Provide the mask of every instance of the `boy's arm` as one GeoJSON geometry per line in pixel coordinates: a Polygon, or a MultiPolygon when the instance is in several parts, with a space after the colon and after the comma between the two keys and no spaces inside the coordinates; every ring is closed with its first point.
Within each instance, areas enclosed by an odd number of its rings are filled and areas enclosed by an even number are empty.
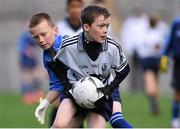
{"type": "Polygon", "coordinates": [[[112,92],[116,86],[117,88],[122,81],[123,81],[130,71],[130,68],[128,62],[127,64],[127,60],[123,52],[122,53],[122,49],[120,45],[121,44],[117,44],[113,51],[113,57],[112,55],[113,61],[112,59],[112,64],[111,64],[114,69],[116,73],[115,79],[111,82],[111,84],[106,86],[102,88],[98,88],[97,90],[103,92],[104,94],[108,94],[112,92]]]}
{"type": "Polygon", "coordinates": [[[123,70],[119,72],[116,72],[116,77],[115,78],[111,83],[111,84],[101,88],[97,88],[97,90],[103,92],[105,94],[109,94],[113,91],[115,87],[119,86],[119,85],[126,77],[130,71],[130,68],[128,63],[123,70]]]}
{"type": "Polygon", "coordinates": [[[40,100],[40,103],[36,109],[35,114],[35,116],[40,123],[43,124],[44,124],[44,122],[46,111],[50,104],[52,103],[58,98],[59,94],[63,89],[63,88],[59,80],[53,71],[49,66],[49,62],[47,61],[48,57],[47,59],[45,55],[43,59],[44,63],[44,64],[49,76],[50,86],[49,91],[45,98],[42,100],[40,100]]]}
{"type": "Polygon", "coordinates": [[[59,92],[57,91],[49,91],[45,98],[49,103],[50,104],[51,104],[58,98],[59,94],[59,92]]]}
{"type": "Polygon", "coordinates": [[[66,65],[58,59],[56,59],[56,60],[50,63],[49,66],[54,72],[60,81],[63,86],[65,90],[65,91],[69,91],[71,89],[72,85],[73,84],[70,84],[68,79],[67,76],[67,69],[68,69],[66,65]]]}

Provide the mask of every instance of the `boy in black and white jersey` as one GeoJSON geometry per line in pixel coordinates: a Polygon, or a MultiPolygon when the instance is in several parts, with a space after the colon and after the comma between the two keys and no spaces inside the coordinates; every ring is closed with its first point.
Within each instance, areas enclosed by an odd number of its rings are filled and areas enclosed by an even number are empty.
{"type": "MultiPolygon", "coordinates": [[[[64,40],[62,45],[55,58],[59,60],[69,67],[68,73],[67,74],[68,80],[64,86],[70,85],[69,87],[75,83],[83,77],[88,76],[94,76],[100,79],[104,83],[105,87],[97,89],[98,91],[102,92],[106,95],[109,95],[109,99],[104,103],[99,105],[96,109],[89,110],[82,112],[87,114],[87,118],[88,128],[104,128],[105,124],[105,120],[110,121],[112,127],[117,128],[131,128],[132,126],[125,121],[122,115],[121,102],[119,91],[119,85],[129,73],[130,69],[125,56],[122,51],[121,46],[109,37],[107,37],[108,28],[110,21],[110,14],[107,9],[103,7],[95,6],[87,6],[81,13],[81,19],[83,30],[83,32],[78,35],[64,40]],[[116,74],[115,78],[112,77],[111,69],[115,70],[116,74]]],[[[58,111],[54,125],[54,127],[65,127],[76,113],[80,110],[73,102],[67,93],[64,97],[58,111]],[[64,114],[66,114],[66,118],[63,123],[62,119],[64,119],[64,114]],[[64,112],[64,107],[67,109],[64,112]],[[57,120],[61,119],[61,121],[57,120]]],[[[66,88],[68,92],[69,88],[66,88]]]]}

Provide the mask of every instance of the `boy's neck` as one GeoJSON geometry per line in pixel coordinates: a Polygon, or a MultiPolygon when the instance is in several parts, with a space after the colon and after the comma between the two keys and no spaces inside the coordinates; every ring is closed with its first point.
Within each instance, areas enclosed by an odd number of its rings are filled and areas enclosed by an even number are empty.
{"type": "Polygon", "coordinates": [[[85,39],[89,41],[93,41],[93,39],[89,36],[87,32],[84,32],[85,39]]]}

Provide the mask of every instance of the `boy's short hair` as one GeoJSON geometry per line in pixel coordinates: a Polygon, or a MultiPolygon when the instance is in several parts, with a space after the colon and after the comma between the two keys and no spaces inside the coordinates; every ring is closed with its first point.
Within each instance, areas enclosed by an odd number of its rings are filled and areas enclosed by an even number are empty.
{"type": "Polygon", "coordinates": [[[47,20],[48,24],[53,27],[54,27],[54,23],[53,23],[51,18],[49,14],[42,12],[38,13],[37,13],[32,16],[29,21],[28,27],[31,28],[35,27],[36,26],[44,20],[47,20]]]}
{"type": "Polygon", "coordinates": [[[111,15],[107,9],[106,8],[94,5],[89,5],[91,6],[88,6],[82,10],[81,15],[81,21],[82,25],[85,24],[91,25],[95,20],[95,18],[96,18],[101,15],[102,15],[106,18],[105,19],[109,17],[111,15]]]}

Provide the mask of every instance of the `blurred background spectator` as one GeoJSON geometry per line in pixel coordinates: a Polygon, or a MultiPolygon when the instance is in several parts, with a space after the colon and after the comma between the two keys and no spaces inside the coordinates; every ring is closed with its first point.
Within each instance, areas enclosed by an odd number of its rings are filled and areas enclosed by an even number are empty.
{"type": "Polygon", "coordinates": [[[82,29],[80,21],[80,15],[82,8],[83,10],[84,4],[83,0],[66,0],[66,4],[65,13],[66,15],[63,20],[59,21],[58,21],[57,25],[59,29],[59,33],[62,37],[63,35],[63,39],[69,37],[79,34],[81,31],[82,33],[82,29]]]}
{"type": "Polygon", "coordinates": [[[159,79],[158,75],[159,69],[160,53],[162,46],[163,41],[165,37],[164,38],[164,34],[162,32],[166,31],[160,30],[163,28],[159,28],[160,21],[158,17],[155,15],[149,15],[148,20],[148,25],[145,29],[145,31],[141,34],[142,38],[142,40],[136,44],[136,48],[137,54],[139,58],[140,64],[141,70],[142,68],[142,73],[144,86],[144,90],[148,98],[150,103],[150,107],[151,111],[154,115],[158,115],[160,113],[159,102],[158,104],[159,90],[159,79]]]}
{"type": "Polygon", "coordinates": [[[41,71],[42,69],[39,64],[40,64],[39,60],[38,59],[38,50],[39,50],[36,45],[34,40],[29,32],[25,31],[26,32],[23,32],[18,41],[17,45],[19,60],[19,66],[21,74],[21,80],[20,87],[22,95],[22,99],[23,103],[28,104],[34,104],[40,101],[39,100],[39,99],[44,96],[43,90],[42,89],[41,80],[43,75],[41,71]]]}
{"type": "Polygon", "coordinates": [[[166,40],[164,45],[163,45],[161,61],[160,66],[162,67],[160,67],[162,71],[166,71],[167,73],[168,67],[169,63],[171,67],[173,67],[172,80],[172,84],[171,84],[173,88],[173,92],[174,92],[171,110],[172,115],[171,122],[171,127],[176,128],[180,128],[179,116],[180,106],[180,17],[178,17],[174,19],[171,26],[171,30],[169,34],[167,39],[166,40]],[[168,56],[172,58],[171,59],[168,63],[168,56]],[[173,66],[170,61],[173,60],[173,66]]]}
{"type": "Polygon", "coordinates": [[[144,34],[148,26],[148,15],[145,13],[144,13],[142,9],[138,7],[134,8],[133,8],[130,15],[128,16],[127,17],[123,23],[120,37],[124,46],[124,48],[129,59],[130,64],[131,68],[130,77],[130,82],[129,87],[130,85],[130,90],[135,91],[142,89],[142,82],[140,81],[135,81],[137,80],[136,76],[137,77],[140,79],[142,79],[142,73],[140,69],[139,60],[139,56],[137,53],[137,49],[138,49],[137,45],[143,42],[144,34]]]}

